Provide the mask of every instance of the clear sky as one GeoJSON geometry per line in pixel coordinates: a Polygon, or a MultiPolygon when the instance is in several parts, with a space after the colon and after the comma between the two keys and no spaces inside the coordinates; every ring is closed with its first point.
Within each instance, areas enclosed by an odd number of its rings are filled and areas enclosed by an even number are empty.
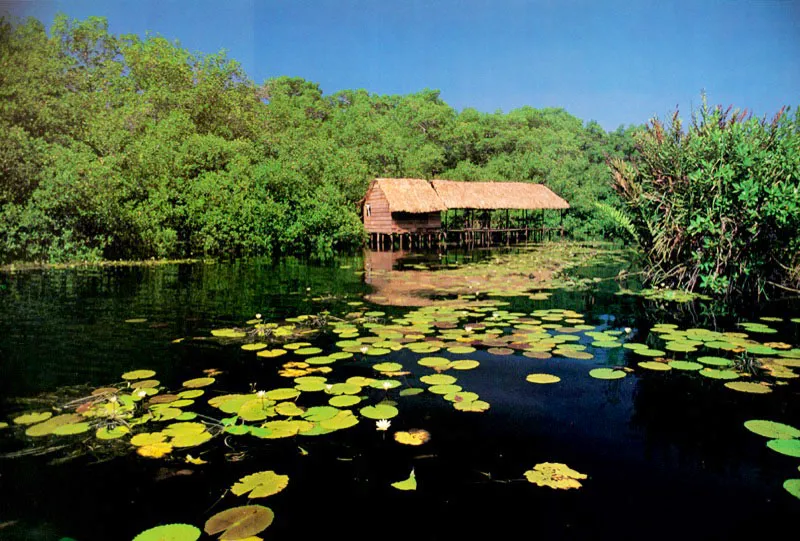
{"type": "Polygon", "coordinates": [[[298,0],[0,0],[0,14],[35,17],[49,25],[58,11],[79,19],[96,14],[107,17],[112,33],[160,34],[191,50],[212,53],[225,49],[257,83],[278,75],[298,76],[319,83],[326,95],[344,89],[364,89],[377,94],[406,94],[426,88],[440,89],[442,98],[459,111],[470,106],[486,112],[507,111],[521,106],[562,107],[585,121],[595,120],[610,131],[622,124],[640,124],[655,115],[666,117],[678,105],[686,119],[704,89],[711,103],[751,109],[758,116],[774,114],[782,105],[800,106],[800,0],[298,0]]]}

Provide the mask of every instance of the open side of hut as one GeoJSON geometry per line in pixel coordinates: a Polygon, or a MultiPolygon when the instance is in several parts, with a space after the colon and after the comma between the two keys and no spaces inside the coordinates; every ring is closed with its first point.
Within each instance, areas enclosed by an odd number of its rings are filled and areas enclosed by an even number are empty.
{"type": "Polygon", "coordinates": [[[365,227],[368,233],[396,234],[434,232],[441,229],[441,211],[447,208],[429,182],[423,179],[393,179],[379,178],[372,182],[362,203],[362,210],[365,227]]]}

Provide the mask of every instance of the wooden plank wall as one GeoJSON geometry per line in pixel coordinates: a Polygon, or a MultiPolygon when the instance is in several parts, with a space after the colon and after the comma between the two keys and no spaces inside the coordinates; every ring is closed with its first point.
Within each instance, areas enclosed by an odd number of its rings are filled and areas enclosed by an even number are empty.
{"type": "Polygon", "coordinates": [[[431,230],[438,231],[441,227],[441,213],[437,212],[416,214],[399,212],[391,213],[388,200],[376,182],[369,190],[365,198],[362,210],[364,225],[368,233],[381,233],[385,234],[400,233],[412,233],[431,230]],[[366,204],[370,204],[370,216],[366,213],[366,204]]]}
{"type": "Polygon", "coordinates": [[[365,228],[368,233],[383,233],[388,234],[392,233],[392,217],[387,198],[376,182],[369,190],[366,196],[362,210],[365,228]],[[366,208],[367,203],[370,205],[370,216],[367,215],[366,208]]]}

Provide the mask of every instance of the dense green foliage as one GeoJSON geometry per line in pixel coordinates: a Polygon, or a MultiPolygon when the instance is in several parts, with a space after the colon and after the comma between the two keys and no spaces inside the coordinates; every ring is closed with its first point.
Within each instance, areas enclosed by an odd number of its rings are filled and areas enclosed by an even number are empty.
{"type": "Polygon", "coordinates": [[[0,261],[57,261],[261,253],[309,253],[324,258],[339,249],[360,245],[365,240],[358,204],[371,178],[401,176],[544,182],[573,205],[564,225],[574,238],[598,237],[614,230],[613,222],[595,207],[596,202],[619,206],[605,163],[606,155],[627,156],[632,150],[631,129],[608,134],[595,123],[585,124],[561,109],[522,108],[508,113],[486,114],[470,109],[458,113],[430,89],[404,96],[383,96],[348,90],[325,96],[318,85],[298,78],[279,77],[258,85],[249,80],[239,65],[222,54],[193,54],[159,36],[109,35],[105,19],[93,17],[81,22],[58,16],[49,33],[34,19],[19,24],[0,19],[0,261]]]}
{"type": "Polygon", "coordinates": [[[610,161],[615,188],[627,204],[627,217],[647,256],[649,281],[726,296],[741,293],[763,294],[770,286],[796,288],[800,282],[800,110],[779,112],[771,122],[750,117],[740,112],[707,107],[706,102],[685,131],[676,113],[668,124],[653,120],[637,138],[639,153],[637,159],[627,162],[616,159],[610,161]]]}

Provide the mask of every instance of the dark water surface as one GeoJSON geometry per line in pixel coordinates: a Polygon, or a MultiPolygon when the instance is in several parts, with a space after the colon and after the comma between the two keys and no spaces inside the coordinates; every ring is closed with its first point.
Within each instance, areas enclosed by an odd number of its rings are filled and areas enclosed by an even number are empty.
{"type": "MultiPolygon", "coordinates": [[[[800,459],[777,454],[741,425],[747,419],[770,419],[800,427],[800,384],[794,379],[765,395],[740,394],[695,373],[635,370],[622,380],[602,381],[587,376],[590,369],[611,364],[637,365],[629,350],[588,349],[597,356],[593,360],[547,359],[492,355],[482,346],[474,353],[455,357],[479,360],[478,369],[457,373],[458,384],[492,404],[486,413],[459,412],[439,396],[428,392],[408,398],[390,394],[400,411],[387,434],[376,430],[373,420],[363,418],[356,427],[321,436],[270,440],[222,435],[188,452],[209,461],[200,467],[184,464],[185,450],[163,459],[145,459],[132,452],[102,462],[92,451],[67,461],[64,450],[43,455],[0,458],[0,540],[127,540],[155,525],[182,522],[201,527],[212,514],[248,501],[226,492],[241,476],[270,469],[291,477],[282,493],[252,502],[273,508],[276,521],[260,535],[265,539],[503,539],[515,537],[538,539],[757,539],[797,531],[800,503],[781,487],[785,479],[800,477],[800,459]],[[561,462],[589,476],[579,490],[559,491],[527,483],[522,474],[540,462],[561,462]],[[431,432],[432,440],[419,448],[396,444],[393,431],[421,427],[431,432]],[[556,385],[533,385],[524,380],[531,372],[548,372],[562,378],[556,385]],[[389,485],[407,477],[413,466],[419,486],[415,492],[401,492],[389,485]]],[[[364,258],[353,256],[322,267],[289,259],[277,264],[259,260],[155,267],[27,272],[0,276],[0,418],[7,422],[38,404],[31,399],[64,386],[100,386],[120,381],[121,372],[147,367],[170,390],[212,367],[223,371],[198,404],[215,394],[294,385],[276,374],[278,366],[295,358],[262,359],[232,343],[204,340],[171,343],[179,337],[208,337],[211,329],[239,326],[259,312],[267,322],[326,310],[342,316],[371,289],[363,273],[364,258]],[[147,318],[145,324],[124,323],[129,318],[147,318]]],[[[662,321],[711,328],[701,306],[679,308],[666,304],[660,313],[637,297],[615,296],[613,280],[582,291],[557,290],[547,301],[510,298],[509,312],[561,307],[583,313],[586,322],[601,329],[631,327],[633,340],[645,341],[650,325],[662,321]]],[[[416,378],[431,371],[415,364],[423,356],[404,349],[386,356],[337,363],[336,382],[353,375],[373,376],[372,363],[397,361],[413,373],[404,381],[425,388],[416,378]]],[[[800,345],[799,325],[787,320],[800,315],[798,304],[780,304],[758,313],[787,317],[775,339],[800,345]]],[[[10,455],[44,443],[24,438],[13,426],[0,431],[0,453],[10,455]]],[[[602,267],[578,270],[576,275],[609,276],[617,269],[602,267]]],[[[338,337],[326,332],[315,341],[329,353],[338,337]]],[[[736,330],[733,319],[717,319],[718,330],[736,330]]],[[[398,316],[411,309],[368,305],[398,316]]],[[[362,394],[377,403],[384,392],[373,388],[362,394]]],[[[208,415],[224,416],[208,407],[208,415]]]]}

